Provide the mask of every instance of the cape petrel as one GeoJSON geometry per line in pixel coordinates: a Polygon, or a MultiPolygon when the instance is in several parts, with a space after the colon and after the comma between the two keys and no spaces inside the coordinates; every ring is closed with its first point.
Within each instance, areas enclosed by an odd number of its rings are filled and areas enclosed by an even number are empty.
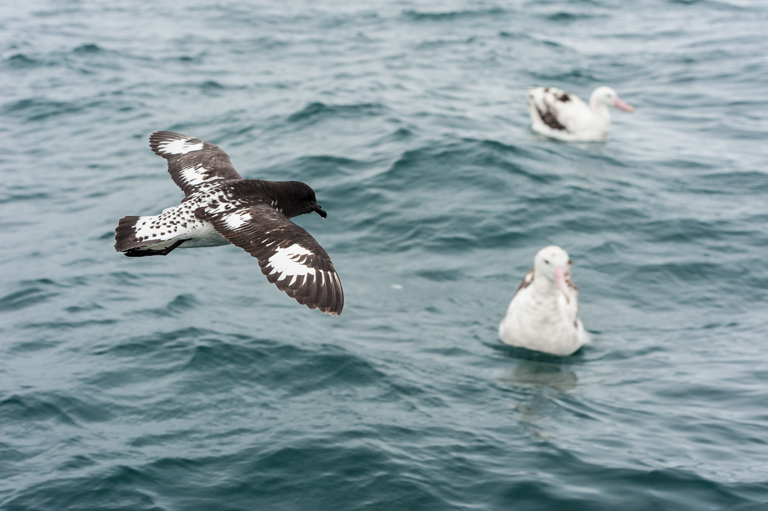
{"type": "Polygon", "coordinates": [[[165,209],[157,216],[127,216],[121,219],[116,229],[116,250],[130,257],[166,255],[178,248],[204,247],[234,244],[257,258],[261,270],[268,280],[300,303],[333,316],[340,315],[344,303],[343,290],[339,278],[328,254],[307,231],[290,221],[291,217],[314,212],[326,219],[327,214],[318,203],[311,187],[299,181],[274,182],[255,179],[243,179],[233,167],[227,154],[215,145],[190,136],[166,131],[157,131],[150,136],[150,148],[168,161],[168,172],[186,196],[179,205],[165,209]]]}

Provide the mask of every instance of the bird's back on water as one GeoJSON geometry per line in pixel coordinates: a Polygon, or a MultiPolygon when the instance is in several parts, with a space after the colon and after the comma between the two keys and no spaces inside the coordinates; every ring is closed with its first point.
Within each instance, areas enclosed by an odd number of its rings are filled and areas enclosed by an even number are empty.
{"type": "Polygon", "coordinates": [[[589,106],[575,95],[553,87],[537,87],[528,89],[529,114],[531,119],[531,127],[533,131],[552,138],[564,141],[590,141],[594,142],[605,141],[608,137],[611,121],[610,108],[614,107],[630,112],[634,112],[634,107],[626,103],[609,87],[600,86],[591,94],[589,106]]]}

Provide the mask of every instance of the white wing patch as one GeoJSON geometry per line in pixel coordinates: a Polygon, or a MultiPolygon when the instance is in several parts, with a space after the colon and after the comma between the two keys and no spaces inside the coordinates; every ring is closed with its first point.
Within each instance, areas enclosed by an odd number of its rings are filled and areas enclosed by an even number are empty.
{"type": "Polygon", "coordinates": [[[228,215],[224,221],[228,228],[235,230],[246,224],[252,217],[250,211],[246,210],[241,210],[229,215],[228,215]]]}
{"type": "Polygon", "coordinates": [[[163,141],[158,144],[158,150],[164,154],[186,154],[193,151],[197,151],[203,149],[203,143],[201,142],[197,144],[187,144],[192,138],[187,139],[178,139],[170,141],[163,141]]]}
{"type": "Polygon", "coordinates": [[[196,186],[208,182],[223,179],[219,176],[206,178],[204,174],[210,170],[205,168],[203,164],[199,163],[192,167],[186,167],[182,169],[179,174],[189,185],[196,186]]]}
{"type": "Polygon", "coordinates": [[[278,281],[284,280],[289,276],[295,277],[299,276],[314,275],[316,270],[296,261],[302,256],[311,254],[313,253],[298,244],[294,244],[285,248],[278,248],[275,253],[269,259],[269,263],[272,268],[270,274],[279,273],[278,281]]]}

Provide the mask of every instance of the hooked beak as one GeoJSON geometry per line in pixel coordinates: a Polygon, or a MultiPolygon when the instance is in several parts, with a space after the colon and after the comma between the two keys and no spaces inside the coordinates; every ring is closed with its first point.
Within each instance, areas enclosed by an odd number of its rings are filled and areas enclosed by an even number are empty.
{"type": "Polygon", "coordinates": [[[566,278],[565,269],[562,267],[556,267],[554,275],[554,281],[558,287],[564,294],[567,302],[569,302],[570,295],[566,278]]]}
{"type": "Polygon", "coordinates": [[[327,217],[327,212],[323,210],[321,206],[319,204],[315,203],[312,208],[313,211],[316,212],[324,219],[327,217]]]}
{"type": "Polygon", "coordinates": [[[614,106],[619,109],[625,111],[629,113],[633,113],[636,109],[631,105],[625,102],[624,101],[617,97],[614,103],[614,106]]]}

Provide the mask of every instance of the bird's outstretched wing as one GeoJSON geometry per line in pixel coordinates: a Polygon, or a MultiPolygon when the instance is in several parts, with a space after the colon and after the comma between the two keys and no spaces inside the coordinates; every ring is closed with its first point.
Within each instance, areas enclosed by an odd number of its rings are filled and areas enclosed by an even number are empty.
{"type": "Polygon", "coordinates": [[[267,204],[256,204],[229,211],[207,213],[206,217],[218,232],[233,244],[243,249],[258,259],[262,272],[269,281],[300,303],[333,316],[339,315],[343,309],[344,299],[341,283],[331,260],[327,253],[307,231],[292,222],[281,213],[267,204]]]}
{"type": "Polygon", "coordinates": [[[150,148],[157,154],[168,160],[168,170],[173,180],[183,191],[188,196],[198,191],[203,184],[243,179],[233,167],[227,154],[217,146],[191,136],[165,131],[157,131],[150,136],[150,148]]]}

